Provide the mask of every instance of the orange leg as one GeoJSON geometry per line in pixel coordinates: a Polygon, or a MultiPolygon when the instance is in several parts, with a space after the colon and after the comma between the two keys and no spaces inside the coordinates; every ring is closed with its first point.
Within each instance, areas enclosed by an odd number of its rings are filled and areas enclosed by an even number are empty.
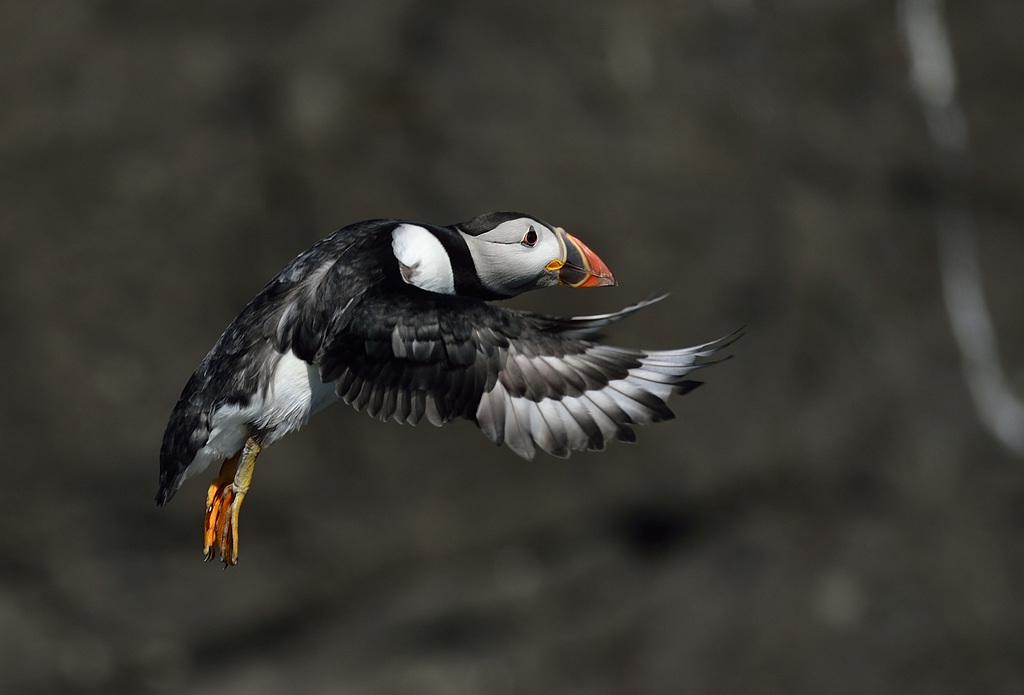
{"type": "Polygon", "coordinates": [[[241,506],[252,479],[255,461],[261,450],[260,444],[250,436],[240,453],[224,461],[219,475],[211,484],[208,490],[204,530],[204,554],[207,561],[213,559],[218,551],[225,566],[237,564],[238,554],[238,521],[241,506]]]}

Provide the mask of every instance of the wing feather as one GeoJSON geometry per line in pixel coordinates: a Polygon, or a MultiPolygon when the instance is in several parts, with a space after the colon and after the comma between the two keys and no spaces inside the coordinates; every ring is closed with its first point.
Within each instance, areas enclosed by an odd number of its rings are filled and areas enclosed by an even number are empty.
{"type": "MultiPolygon", "coordinates": [[[[663,298],[657,297],[613,313],[563,319],[496,307],[480,301],[434,294],[407,287],[384,292],[365,291],[335,305],[343,307],[335,313],[326,308],[331,302],[322,297],[312,302],[316,309],[298,305],[286,308],[273,328],[278,349],[298,349],[319,367],[322,379],[333,380],[339,398],[376,418],[414,425],[424,420],[439,425],[458,417],[474,421],[491,443],[505,444],[522,457],[532,458],[538,449],[559,457],[577,450],[603,450],[611,440],[635,441],[632,425],[652,423],[674,417],[667,403],[672,393],[684,393],[698,383],[685,379],[689,373],[712,362],[705,361],[739,336],[677,350],[641,351],[603,345],[589,340],[601,329],[663,298]]],[[[324,293],[332,290],[329,272],[322,283],[324,293]]]]}

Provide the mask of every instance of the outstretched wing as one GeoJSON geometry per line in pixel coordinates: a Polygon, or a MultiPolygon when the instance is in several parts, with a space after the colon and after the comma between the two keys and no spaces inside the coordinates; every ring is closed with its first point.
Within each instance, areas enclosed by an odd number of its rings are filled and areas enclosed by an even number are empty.
{"type": "MultiPolygon", "coordinates": [[[[532,458],[538,448],[556,456],[567,456],[571,450],[602,450],[611,439],[635,440],[631,426],[664,420],[674,416],[666,403],[672,392],[685,393],[698,384],[685,377],[708,362],[699,363],[730,343],[736,336],[700,346],[668,351],[645,351],[616,348],[580,339],[656,300],[612,314],[574,319],[559,319],[492,306],[482,302],[415,291],[382,297],[367,294],[338,314],[314,352],[305,344],[299,356],[318,366],[324,382],[335,381],[337,395],[348,404],[377,418],[411,424],[426,420],[438,426],[457,417],[474,421],[494,444],[506,444],[522,457],[532,458]]],[[[309,334],[300,330],[287,332],[294,335],[309,334]]]]}
{"type": "Polygon", "coordinates": [[[673,393],[686,394],[702,383],[686,378],[691,372],[716,362],[699,360],[710,357],[739,337],[739,333],[703,345],[673,350],[645,351],[620,348],[563,337],[557,354],[536,350],[520,341],[510,341],[503,368],[494,386],[483,394],[476,415],[476,421],[488,438],[498,444],[505,442],[520,456],[532,458],[537,448],[556,456],[566,456],[573,450],[603,450],[609,440],[635,441],[635,434],[630,426],[647,424],[675,417],[666,402],[673,393]]]}

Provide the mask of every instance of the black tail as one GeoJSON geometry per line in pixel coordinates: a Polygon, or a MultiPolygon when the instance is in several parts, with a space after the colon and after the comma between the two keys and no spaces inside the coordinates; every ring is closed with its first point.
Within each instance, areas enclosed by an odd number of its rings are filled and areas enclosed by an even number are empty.
{"type": "Polygon", "coordinates": [[[193,462],[198,452],[207,442],[210,432],[210,415],[183,394],[176,405],[169,418],[160,449],[160,462],[159,485],[155,499],[158,506],[163,506],[172,498],[180,485],[187,469],[193,462]]]}

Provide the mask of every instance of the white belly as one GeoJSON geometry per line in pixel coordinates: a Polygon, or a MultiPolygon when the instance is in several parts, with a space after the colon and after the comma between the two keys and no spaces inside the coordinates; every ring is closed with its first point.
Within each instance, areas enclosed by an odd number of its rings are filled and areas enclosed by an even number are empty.
{"type": "Polygon", "coordinates": [[[257,394],[248,410],[254,410],[252,421],[258,429],[272,430],[263,442],[267,445],[304,425],[312,415],[338,400],[333,382],[324,384],[320,379],[318,368],[303,361],[289,351],[280,358],[267,390],[257,394]]]}
{"type": "Polygon", "coordinates": [[[289,351],[280,358],[267,388],[256,393],[248,405],[224,405],[214,414],[210,436],[186,471],[183,480],[200,472],[211,464],[231,457],[242,448],[253,426],[266,432],[262,444],[267,446],[305,424],[312,415],[338,400],[333,384],[320,381],[318,368],[304,362],[289,351]]]}

